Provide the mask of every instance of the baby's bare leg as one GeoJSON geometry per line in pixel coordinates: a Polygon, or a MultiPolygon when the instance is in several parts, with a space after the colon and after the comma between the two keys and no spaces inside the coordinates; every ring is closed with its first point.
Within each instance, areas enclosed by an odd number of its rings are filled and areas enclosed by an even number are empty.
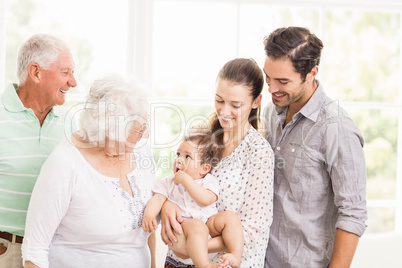
{"type": "Polygon", "coordinates": [[[200,220],[194,219],[185,219],[181,225],[183,229],[183,233],[184,233],[187,239],[186,246],[187,244],[187,251],[193,262],[196,267],[205,268],[219,267],[218,264],[212,264],[208,257],[208,238],[209,232],[207,227],[205,223],[200,220]]]}
{"type": "Polygon", "coordinates": [[[223,240],[227,249],[228,253],[222,256],[221,261],[235,268],[240,267],[241,257],[242,257],[244,237],[243,230],[241,222],[239,218],[234,212],[230,211],[225,211],[214,215],[210,217],[207,223],[210,235],[213,237],[217,236],[222,235],[223,240]]]}

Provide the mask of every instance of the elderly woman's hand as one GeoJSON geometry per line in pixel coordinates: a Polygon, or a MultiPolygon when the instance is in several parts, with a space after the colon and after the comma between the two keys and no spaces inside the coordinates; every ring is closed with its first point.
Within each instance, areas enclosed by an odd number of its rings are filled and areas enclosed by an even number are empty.
{"type": "Polygon", "coordinates": [[[179,207],[175,204],[169,201],[166,201],[163,206],[161,212],[161,238],[163,242],[167,245],[171,245],[177,241],[177,239],[173,232],[173,231],[178,234],[182,234],[182,229],[180,224],[183,220],[181,216],[181,211],[179,207]]]}
{"type": "Polygon", "coordinates": [[[25,266],[23,267],[28,268],[38,268],[40,267],[34,264],[30,261],[26,261],[25,264],[25,266]]]}

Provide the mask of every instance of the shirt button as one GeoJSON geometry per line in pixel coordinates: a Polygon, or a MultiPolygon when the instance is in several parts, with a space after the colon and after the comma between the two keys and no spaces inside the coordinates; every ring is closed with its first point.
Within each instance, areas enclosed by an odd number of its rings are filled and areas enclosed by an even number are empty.
{"type": "Polygon", "coordinates": [[[295,152],[295,148],[292,148],[291,151],[292,153],[295,152]]]}
{"type": "Polygon", "coordinates": [[[279,145],[276,149],[279,151],[280,149],[279,145]]]}

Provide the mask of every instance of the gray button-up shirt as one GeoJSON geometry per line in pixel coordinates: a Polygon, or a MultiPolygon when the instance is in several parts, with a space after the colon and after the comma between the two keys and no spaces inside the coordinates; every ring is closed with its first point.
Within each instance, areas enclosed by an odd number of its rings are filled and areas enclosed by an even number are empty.
{"type": "Polygon", "coordinates": [[[364,155],[362,147],[364,143],[362,135],[356,125],[345,111],[334,101],[327,97],[321,84],[308,102],[299,112],[294,115],[291,122],[284,126],[286,117],[287,107],[282,108],[276,107],[272,104],[268,105],[265,110],[265,119],[268,133],[266,137],[275,152],[274,187],[274,212],[266,258],[265,267],[274,268],[299,267],[327,267],[332,256],[334,237],[337,228],[362,236],[366,227],[365,223],[367,219],[366,198],[366,168],[364,155]]]}

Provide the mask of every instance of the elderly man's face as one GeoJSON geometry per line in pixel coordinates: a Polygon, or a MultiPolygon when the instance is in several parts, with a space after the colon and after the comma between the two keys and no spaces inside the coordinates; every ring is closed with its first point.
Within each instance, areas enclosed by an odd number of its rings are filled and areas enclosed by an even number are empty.
{"type": "Polygon", "coordinates": [[[66,52],[61,53],[57,61],[48,69],[44,70],[42,68],[42,73],[40,89],[44,94],[43,95],[45,99],[43,101],[47,103],[50,106],[60,105],[64,104],[65,100],[65,95],[71,87],[75,87],[77,83],[74,76],[74,63],[71,55],[69,51],[64,51],[66,52]]]}

